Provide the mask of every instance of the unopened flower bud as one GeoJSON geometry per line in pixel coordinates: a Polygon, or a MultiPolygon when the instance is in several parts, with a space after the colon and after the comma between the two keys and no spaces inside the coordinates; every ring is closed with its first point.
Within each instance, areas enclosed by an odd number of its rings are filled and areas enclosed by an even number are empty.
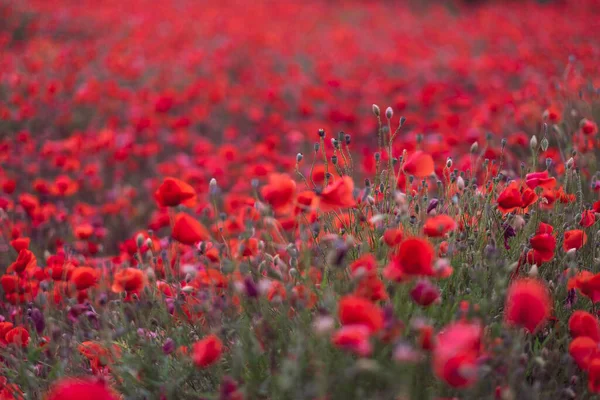
{"type": "Polygon", "coordinates": [[[533,135],[530,140],[530,147],[532,150],[536,149],[538,145],[538,141],[536,136],[534,135],[533,135]]]}
{"type": "Polygon", "coordinates": [[[478,142],[476,141],[471,145],[470,152],[473,154],[477,152],[479,148],[478,142]]]}
{"type": "Polygon", "coordinates": [[[544,137],[541,142],[541,147],[542,151],[546,151],[548,149],[549,143],[547,138],[545,137],[544,137]]]}
{"type": "Polygon", "coordinates": [[[453,164],[452,158],[450,157],[448,157],[446,162],[446,166],[447,168],[451,168],[453,164]]]}
{"type": "Polygon", "coordinates": [[[457,188],[460,190],[464,190],[465,186],[465,184],[464,180],[460,175],[457,179],[457,188]]]}
{"type": "Polygon", "coordinates": [[[217,180],[215,178],[211,178],[211,179],[209,183],[209,190],[212,194],[217,188],[217,180]]]}
{"type": "Polygon", "coordinates": [[[372,107],[372,111],[375,116],[379,117],[380,115],[380,108],[375,104],[373,104],[372,107]]]}
{"type": "Polygon", "coordinates": [[[571,159],[570,157],[566,164],[567,169],[571,169],[572,168],[574,164],[574,160],[572,156],[571,159]]]}
{"type": "Polygon", "coordinates": [[[303,154],[302,153],[298,153],[296,156],[296,162],[299,163],[301,162],[303,158],[303,154]]]}
{"type": "Polygon", "coordinates": [[[391,119],[393,116],[393,109],[390,107],[388,107],[385,112],[386,116],[387,119],[391,119]]]}
{"type": "Polygon", "coordinates": [[[325,133],[324,128],[323,130],[322,128],[318,130],[318,133],[319,137],[323,138],[325,137],[325,133]]]}
{"type": "Polygon", "coordinates": [[[143,246],[145,237],[144,239],[143,233],[142,235],[141,233],[136,236],[136,243],[138,248],[141,248],[143,246]]]}

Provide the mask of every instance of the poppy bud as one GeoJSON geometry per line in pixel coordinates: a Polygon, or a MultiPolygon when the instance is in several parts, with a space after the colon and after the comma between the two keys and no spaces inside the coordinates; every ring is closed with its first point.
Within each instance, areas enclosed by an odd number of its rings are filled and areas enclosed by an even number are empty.
{"type": "Polygon", "coordinates": [[[541,147],[542,151],[546,151],[549,145],[548,139],[545,137],[544,137],[541,142],[541,147]]]}
{"type": "Polygon", "coordinates": [[[479,148],[478,142],[476,141],[471,145],[470,152],[473,154],[477,152],[479,148]]]}
{"type": "Polygon", "coordinates": [[[448,157],[446,162],[446,166],[447,168],[451,168],[453,164],[452,158],[450,157],[448,157]]]}
{"type": "Polygon", "coordinates": [[[386,110],[385,115],[386,113],[386,117],[388,120],[392,118],[393,116],[393,109],[390,107],[389,106],[386,110]]]}
{"type": "Polygon", "coordinates": [[[533,135],[530,140],[530,147],[533,151],[534,150],[536,149],[538,145],[538,141],[535,135],[533,135]]]}
{"type": "Polygon", "coordinates": [[[303,154],[302,153],[298,153],[296,156],[296,162],[299,163],[301,162],[303,158],[303,154]]]}
{"type": "Polygon", "coordinates": [[[572,156],[571,159],[570,157],[566,164],[567,169],[571,169],[572,168],[574,164],[574,160],[572,156]]]}
{"type": "Polygon", "coordinates": [[[215,178],[211,178],[210,182],[209,183],[209,189],[210,193],[215,193],[215,192],[217,188],[217,180],[215,178]]]}
{"type": "Polygon", "coordinates": [[[318,134],[320,138],[324,138],[325,137],[325,133],[324,128],[323,130],[322,128],[318,130],[318,134]]]}
{"type": "Polygon", "coordinates": [[[372,111],[375,116],[378,117],[380,116],[380,108],[375,104],[373,104],[372,107],[372,111]]]}
{"type": "Polygon", "coordinates": [[[405,124],[406,120],[406,119],[403,115],[400,119],[399,123],[399,127],[401,127],[405,124]]]}

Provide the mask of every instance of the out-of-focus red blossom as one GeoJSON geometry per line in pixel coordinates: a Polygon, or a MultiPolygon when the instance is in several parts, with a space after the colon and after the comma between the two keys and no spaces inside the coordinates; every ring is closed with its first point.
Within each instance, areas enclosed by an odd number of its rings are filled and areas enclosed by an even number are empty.
{"type": "Polygon", "coordinates": [[[332,337],[332,342],[336,347],[350,351],[360,356],[366,357],[370,355],[372,351],[372,346],[370,342],[370,337],[371,333],[369,328],[364,325],[347,325],[349,326],[344,326],[335,332],[332,337]]]}
{"type": "Polygon", "coordinates": [[[383,313],[381,309],[370,301],[356,296],[345,296],[340,300],[338,312],[341,324],[345,326],[350,325],[361,325],[367,327],[370,333],[375,333],[381,330],[383,326],[383,313]]]}
{"type": "Polygon", "coordinates": [[[265,202],[269,204],[276,212],[283,212],[288,210],[293,204],[296,192],[296,183],[288,174],[270,174],[268,184],[261,188],[261,194],[265,202]]]}
{"type": "Polygon", "coordinates": [[[195,206],[196,198],[196,193],[192,186],[178,179],[170,177],[166,177],[154,194],[154,197],[160,207],[175,207],[181,204],[191,207],[195,206]]]}
{"type": "Polygon", "coordinates": [[[456,221],[451,217],[447,215],[436,215],[438,216],[431,217],[427,220],[424,226],[424,232],[426,236],[433,237],[444,237],[447,233],[456,229],[457,225],[456,221]]]}
{"type": "Polygon", "coordinates": [[[91,287],[95,286],[99,279],[99,271],[91,267],[82,266],[74,269],[71,275],[70,279],[78,290],[85,290],[91,287]]]}
{"type": "Polygon", "coordinates": [[[572,249],[578,249],[582,247],[587,243],[587,235],[584,231],[580,230],[568,230],[570,231],[565,231],[564,235],[563,248],[564,251],[568,251],[572,249]]]}
{"type": "Polygon", "coordinates": [[[220,358],[223,350],[223,345],[220,339],[216,335],[212,334],[193,344],[192,358],[195,365],[199,368],[205,368],[210,366],[217,362],[220,358]]]}
{"type": "Polygon", "coordinates": [[[597,133],[598,132],[598,128],[596,123],[595,122],[588,119],[583,119],[580,124],[580,126],[581,132],[585,135],[593,135],[597,133]]]}
{"type": "Polygon", "coordinates": [[[201,223],[191,216],[185,213],[180,213],[176,215],[172,230],[172,234],[171,235],[173,239],[183,244],[189,245],[193,245],[196,243],[210,239],[210,233],[201,223]]]}
{"type": "Polygon", "coordinates": [[[399,282],[408,277],[419,276],[433,276],[434,272],[432,264],[434,256],[434,249],[430,242],[425,239],[419,238],[412,238],[404,240],[399,247],[397,252],[391,259],[383,272],[384,275],[387,279],[399,282]]]}
{"type": "Polygon", "coordinates": [[[63,378],[54,384],[45,395],[44,400],[78,400],[82,399],[95,400],[119,400],[120,396],[107,386],[105,382],[88,378],[84,379],[78,378],[63,378]]]}
{"type": "Polygon", "coordinates": [[[481,325],[475,322],[456,322],[446,327],[436,336],[435,345],[433,352],[433,368],[436,376],[451,386],[458,388],[468,387],[474,384],[477,379],[478,360],[481,350],[481,343],[482,329],[481,325]]]}
{"type": "Polygon", "coordinates": [[[120,270],[114,274],[113,279],[112,290],[117,293],[126,292],[128,296],[134,294],[140,294],[146,283],[146,278],[143,271],[139,269],[128,267],[120,270]]]}
{"type": "Polygon", "coordinates": [[[30,335],[26,328],[18,326],[11,329],[5,333],[4,337],[4,341],[8,344],[13,344],[24,348],[28,346],[30,338],[30,335]]]}
{"type": "Polygon", "coordinates": [[[11,245],[15,250],[16,251],[20,253],[20,251],[29,249],[31,239],[27,237],[22,237],[12,240],[10,243],[11,245]]]}
{"type": "Polygon", "coordinates": [[[365,254],[354,261],[350,265],[350,271],[353,276],[370,275],[376,272],[377,265],[377,261],[374,255],[369,253],[370,254],[365,254]]]}
{"type": "Polygon", "coordinates": [[[574,360],[577,364],[582,370],[587,370],[589,364],[593,356],[595,356],[598,352],[598,342],[587,336],[580,336],[571,341],[569,345],[569,353],[574,360]]]}
{"type": "Polygon", "coordinates": [[[24,394],[21,390],[17,385],[13,383],[9,384],[6,377],[0,377],[0,400],[22,400],[25,398],[24,394]]]}
{"type": "Polygon", "coordinates": [[[431,155],[422,151],[416,151],[410,155],[402,166],[404,173],[414,176],[418,178],[425,178],[429,176],[434,173],[434,163],[433,159],[431,155]]]}
{"type": "Polygon", "coordinates": [[[600,341],[600,325],[598,319],[588,312],[581,310],[576,310],[569,319],[568,324],[570,333],[573,338],[582,337],[588,337],[599,343],[600,341]]]}
{"type": "Polygon", "coordinates": [[[27,249],[21,249],[18,256],[17,260],[8,267],[7,272],[16,272],[20,274],[24,272],[27,269],[34,267],[37,261],[33,253],[27,249]]]}
{"type": "Polygon", "coordinates": [[[354,198],[354,181],[348,176],[344,176],[325,187],[318,196],[319,201],[318,206],[321,211],[325,212],[338,209],[342,209],[355,206],[356,202],[354,198]]]}
{"type": "Polygon", "coordinates": [[[394,247],[400,244],[403,238],[403,230],[399,228],[389,228],[384,232],[383,239],[386,244],[390,247],[394,247]]]}
{"type": "Polygon", "coordinates": [[[413,288],[410,293],[412,299],[416,303],[424,307],[428,307],[435,302],[440,298],[440,293],[439,288],[430,281],[426,279],[421,279],[416,282],[413,288]]]}
{"type": "Polygon", "coordinates": [[[504,311],[506,324],[524,327],[529,333],[534,333],[547,321],[550,316],[552,307],[551,300],[546,285],[538,280],[527,278],[522,278],[512,283],[507,292],[506,297],[506,302],[504,311]]]}

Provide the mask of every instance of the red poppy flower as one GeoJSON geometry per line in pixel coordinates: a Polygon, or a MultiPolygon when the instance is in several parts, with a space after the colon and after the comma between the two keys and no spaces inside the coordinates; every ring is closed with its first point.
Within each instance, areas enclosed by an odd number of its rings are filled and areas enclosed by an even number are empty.
{"type": "Polygon", "coordinates": [[[426,279],[422,279],[417,281],[410,293],[411,297],[415,303],[424,307],[428,307],[440,298],[440,291],[438,287],[426,279]]]}
{"type": "Polygon", "coordinates": [[[10,243],[11,245],[15,250],[16,251],[20,253],[21,250],[24,250],[29,249],[30,242],[30,238],[26,237],[23,237],[12,240],[10,243]]]}
{"type": "Polygon", "coordinates": [[[210,235],[208,231],[201,223],[191,216],[185,213],[180,213],[176,215],[171,237],[182,244],[190,245],[210,239],[210,235]]]}
{"type": "Polygon", "coordinates": [[[481,340],[482,328],[478,323],[457,322],[450,325],[437,335],[436,342],[433,352],[433,368],[436,375],[441,379],[451,386],[458,388],[468,387],[474,384],[477,378],[477,360],[479,356],[481,345],[481,340]]]}
{"type": "Polygon", "coordinates": [[[403,230],[399,228],[389,228],[384,232],[383,239],[386,244],[390,247],[394,247],[401,243],[401,242],[403,238],[403,230]]]}
{"type": "Polygon", "coordinates": [[[547,170],[546,171],[540,172],[530,173],[526,175],[526,184],[529,188],[533,189],[539,186],[540,187],[548,189],[553,189],[556,184],[556,180],[554,177],[550,177],[547,170]]]}
{"type": "Polygon", "coordinates": [[[29,344],[30,336],[29,332],[23,327],[18,326],[6,332],[4,336],[4,340],[9,344],[14,344],[20,346],[24,348],[29,344]]]}
{"type": "Polygon", "coordinates": [[[344,325],[363,325],[368,328],[370,332],[374,333],[379,331],[383,326],[383,312],[379,307],[366,299],[350,295],[344,297],[340,300],[338,312],[341,324],[344,325]]]}
{"type": "Polygon", "coordinates": [[[596,393],[594,394],[600,393],[600,359],[597,355],[590,360],[588,367],[588,390],[592,393],[596,393]]]}
{"type": "Polygon", "coordinates": [[[47,400],[77,400],[81,399],[92,400],[118,400],[121,398],[109,388],[108,388],[104,382],[97,380],[69,378],[63,378],[54,384],[46,394],[44,398],[47,400]]]}
{"type": "Polygon", "coordinates": [[[407,159],[402,168],[405,173],[409,175],[412,175],[418,178],[426,178],[434,173],[434,162],[432,156],[422,151],[417,151],[410,155],[407,159]]]}
{"type": "Polygon", "coordinates": [[[121,270],[114,274],[113,279],[112,291],[118,293],[123,292],[127,292],[127,294],[139,294],[145,285],[146,279],[143,271],[136,268],[126,268],[121,270]]]}
{"type": "Polygon", "coordinates": [[[398,251],[392,258],[384,270],[383,274],[388,279],[400,282],[405,276],[434,276],[434,271],[432,265],[434,254],[434,250],[431,244],[425,239],[415,238],[411,238],[402,242],[398,249],[398,251]]]}
{"type": "Polygon", "coordinates": [[[518,187],[518,183],[516,181],[512,181],[502,192],[497,199],[498,209],[505,214],[513,211],[517,209],[522,207],[523,202],[522,201],[521,193],[518,187]]]}
{"type": "Polygon", "coordinates": [[[586,370],[592,357],[598,353],[598,343],[589,337],[585,336],[580,336],[571,341],[569,345],[569,353],[574,360],[577,364],[582,370],[586,370]]]}
{"type": "Polygon", "coordinates": [[[369,328],[363,325],[350,325],[348,326],[344,326],[335,332],[332,337],[332,342],[336,347],[350,351],[360,356],[366,357],[370,355],[372,351],[372,346],[369,340],[370,338],[370,332],[369,328]]]}
{"type": "Polygon", "coordinates": [[[573,278],[570,279],[568,285],[569,289],[576,288],[585,296],[589,298],[594,304],[600,302],[600,273],[594,274],[588,271],[582,271],[577,275],[573,278]]]}
{"type": "Polygon", "coordinates": [[[362,274],[370,275],[376,271],[377,265],[377,261],[374,255],[370,253],[365,254],[350,264],[350,271],[353,276],[358,276],[362,274]]]}
{"type": "Polygon", "coordinates": [[[20,274],[25,271],[25,269],[34,267],[37,261],[33,253],[27,249],[22,249],[19,253],[17,260],[8,267],[7,272],[16,272],[20,274]]]}
{"type": "Polygon", "coordinates": [[[530,252],[529,261],[533,263],[540,264],[550,261],[554,258],[554,254],[556,246],[556,239],[552,233],[553,229],[550,225],[542,223],[539,228],[536,235],[530,239],[530,244],[533,250],[530,252]]]}
{"type": "Polygon", "coordinates": [[[190,185],[178,179],[167,176],[154,194],[154,197],[160,207],[175,207],[181,204],[191,207],[195,206],[196,196],[196,192],[190,185]]]}
{"type": "Polygon", "coordinates": [[[85,290],[93,286],[98,282],[99,276],[99,271],[91,267],[82,266],[74,269],[72,273],[70,279],[72,283],[76,285],[77,290],[85,290]]]}
{"type": "Polygon", "coordinates": [[[319,201],[318,206],[324,213],[336,209],[354,207],[356,203],[354,196],[354,182],[349,176],[345,176],[328,185],[328,186],[323,189],[319,196],[319,201]]]}
{"type": "Polygon", "coordinates": [[[424,226],[424,232],[426,236],[433,237],[442,237],[452,230],[456,229],[457,225],[456,221],[451,217],[447,215],[438,215],[428,219],[424,226]]]}
{"type": "Polygon", "coordinates": [[[282,212],[288,210],[291,205],[292,205],[295,198],[296,190],[296,182],[286,174],[271,174],[269,177],[269,183],[261,188],[261,194],[264,201],[270,205],[277,212],[282,212]]]}
{"type": "Polygon", "coordinates": [[[200,368],[205,368],[217,362],[221,356],[222,352],[222,342],[216,335],[212,334],[207,336],[194,344],[192,357],[195,365],[200,368]]]}
{"type": "Polygon", "coordinates": [[[591,314],[585,311],[577,310],[570,316],[568,323],[570,334],[574,338],[586,336],[597,342],[600,342],[600,325],[598,319],[591,314]]]}
{"type": "Polygon", "coordinates": [[[585,228],[592,226],[595,222],[595,212],[592,210],[585,210],[582,214],[579,224],[581,226],[585,228]]]}
{"type": "Polygon", "coordinates": [[[538,328],[542,326],[550,316],[551,310],[551,300],[545,285],[537,280],[525,278],[518,280],[511,284],[506,295],[505,314],[505,321],[509,324],[523,327],[531,333],[535,332],[538,328]]]}
{"type": "Polygon", "coordinates": [[[564,233],[563,250],[568,251],[572,249],[578,249],[582,247],[587,241],[587,236],[585,232],[581,230],[569,230],[564,233]]]}

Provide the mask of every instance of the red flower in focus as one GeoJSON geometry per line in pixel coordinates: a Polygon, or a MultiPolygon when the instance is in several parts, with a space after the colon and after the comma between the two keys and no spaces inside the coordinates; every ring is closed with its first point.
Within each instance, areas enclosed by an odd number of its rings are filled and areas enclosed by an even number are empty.
{"type": "Polygon", "coordinates": [[[582,214],[579,224],[581,226],[585,228],[592,226],[595,222],[595,212],[592,210],[585,210],[582,214]]]}
{"type": "Polygon", "coordinates": [[[134,268],[126,268],[121,270],[114,274],[113,280],[112,291],[118,293],[123,292],[127,292],[127,295],[134,294],[139,294],[145,286],[146,281],[144,273],[142,270],[134,268]]]}
{"type": "Polygon", "coordinates": [[[526,175],[526,184],[529,188],[533,189],[539,186],[546,189],[553,189],[556,184],[556,180],[554,177],[550,177],[547,170],[546,171],[540,172],[530,173],[526,175]]]}
{"type": "Polygon", "coordinates": [[[434,254],[433,246],[425,239],[415,238],[411,238],[402,242],[398,249],[398,251],[392,258],[384,270],[383,273],[386,278],[392,280],[399,282],[407,276],[433,276],[434,273],[432,265],[434,254]]]}
{"type": "Polygon", "coordinates": [[[370,301],[363,298],[349,295],[344,297],[340,300],[338,312],[341,324],[345,326],[348,325],[361,325],[367,327],[371,333],[377,333],[383,326],[383,313],[381,309],[370,301]]]}
{"type": "Polygon", "coordinates": [[[447,233],[456,229],[457,225],[456,221],[451,217],[447,215],[438,215],[428,219],[424,226],[424,232],[426,236],[433,237],[444,237],[447,233]]]}
{"type": "Polygon", "coordinates": [[[412,155],[408,157],[402,168],[405,173],[409,175],[412,175],[418,178],[426,178],[434,173],[434,162],[432,156],[422,151],[415,151],[412,155]]]}
{"type": "Polygon", "coordinates": [[[216,335],[212,334],[193,344],[193,353],[192,357],[195,365],[200,368],[205,368],[217,362],[221,356],[222,352],[222,342],[216,335]]]}
{"type": "Polygon", "coordinates": [[[513,211],[517,209],[522,207],[523,201],[522,203],[521,193],[518,187],[518,183],[516,181],[512,181],[502,192],[497,199],[498,209],[505,214],[513,211]]]}
{"type": "Polygon", "coordinates": [[[437,335],[436,342],[433,352],[433,367],[434,371],[437,376],[451,386],[458,388],[468,387],[475,383],[477,376],[477,361],[480,353],[482,328],[478,323],[456,322],[447,327],[437,335]]]}
{"type": "Polygon", "coordinates": [[[294,202],[296,190],[296,182],[286,174],[271,174],[269,177],[269,183],[261,188],[261,194],[264,201],[270,205],[277,212],[287,211],[294,202]]]}
{"type": "Polygon", "coordinates": [[[185,213],[180,213],[176,215],[171,235],[173,239],[183,244],[190,245],[210,239],[210,235],[208,231],[201,223],[191,216],[185,213]]]}
{"type": "Polygon", "coordinates": [[[324,212],[325,212],[341,208],[347,208],[355,206],[356,202],[354,198],[354,181],[348,176],[344,176],[324,188],[319,195],[319,200],[318,207],[324,212]]]}
{"type": "Polygon", "coordinates": [[[82,399],[91,400],[119,400],[120,396],[107,387],[106,384],[101,381],[89,379],[63,378],[52,386],[46,394],[44,398],[47,400],[78,400],[82,399]]]}
{"type": "Polygon", "coordinates": [[[551,310],[551,300],[545,285],[538,280],[525,278],[515,281],[509,288],[506,297],[505,311],[504,309],[506,324],[524,327],[528,332],[533,333],[544,324],[550,316],[551,310]]]}
{"type": "Polygon", "coordinates": [[[599,343],[600,341],[600,325],[598,319],[591,314],[585,311],[577,310],[569,317],[568,325],[570,333],[573,338],[582,337],[588,337],[599,343]]]}
{"type": "Polygon", "coordinates": [[[553,227],[545,223],[541,223],[537,231],[535,236],[530,239],[530,244],[532,248],[528,255],[528,261],[537,264],[541,264],[550,261],[554,258],[554,254],[556,246],[556,239],[553,234],[553,227]]]}
{"type": "Polygon", "coordinates": [[[160,207],[175,207],[181,204],[191,207],[195,206],[196,194],[194,189],[188,184],[178,179],[167,176],[154,194],[154,197],[160,207]]]}
{"type": "Polygon", "coordinates": [[[587,241],[587,237],[586,233],[581,230],[569,230],[564,233],[563,250],[568,251],[572,249],[578,249],[582,247],[587,241]]]}

